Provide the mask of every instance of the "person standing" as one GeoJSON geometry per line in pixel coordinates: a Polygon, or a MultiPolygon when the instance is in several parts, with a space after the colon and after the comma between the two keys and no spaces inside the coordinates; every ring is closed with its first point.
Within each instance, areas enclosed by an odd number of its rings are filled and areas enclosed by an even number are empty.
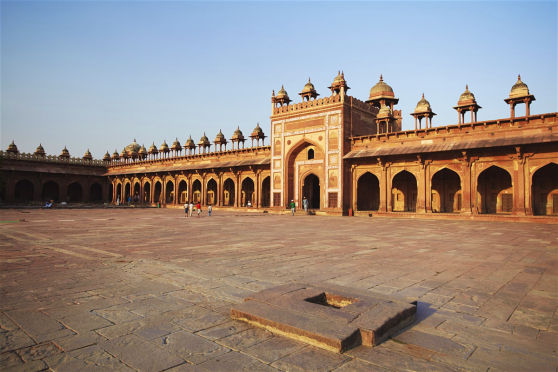
{"type": "Polygon", "coordinates": [[[201,205],[199,201],[196,206],[197,210],[198,217],[200,217],[201,213],[201,205]]]}
{"type": "Polygon", "coordinates": [[[306,197],[304,197],[303,200],[303,206],[305,213],[308,213],[308,201],[306,197]]]}
{"type": "Polygon", "coordinates": [[[293,217],[295,213],[295,209],[296,207],[294,201],[295,200],[291,200],[290,206],[293,217]]]}
{"type": "Polygon", "coordinates": [[[185,215],[183,216],[188,217],[188,205],[187,201],[184,205],[184,209],[185,215]]]}
{"type": "Polygon", "coordinates": [[[212,211],[212,207],[211,203],[208,207],[208,216],[211,217],[212,211]]]}
{"type": "Polygon", "coordinates": [[[189,216],[190,217],[192,217],[193,213],[193,209],[194,207],[193,202],[190,202],[188,210],[189,216]]]}

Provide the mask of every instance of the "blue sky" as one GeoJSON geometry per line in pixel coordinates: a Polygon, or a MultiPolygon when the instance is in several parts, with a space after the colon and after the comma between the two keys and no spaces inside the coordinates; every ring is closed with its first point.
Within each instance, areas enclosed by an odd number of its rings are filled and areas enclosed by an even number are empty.
{"type": "Polygon", "coordinates": [[[58,154],[65,145],[73,156],[81,156],[88,147],[97,159],[107,151],[120,150],[135,138],[140,143],[160,145],[164,139],[170,144],[177,136],[182,144],[190,133],[197,143],[204,131],[212,141],[220,128],[229,139],[238,124],[246,135],[260,122],[266,133],[270,132],[270,93],[284,85],[293,100],[300,101],[298,94],[310,76],[320,96],[329,95],[328,87],[339,69],[343,69],[353,97],[365,100],[381,73],[400,99],[398,107],[403,113],[403,130],[415,127],[410,115],[423,92],[437,114],[433,121],[434,126],[457,123],[457,113],[452,109],[467,83],[482,107],[477,120],[488,120],[510,116],[504,101],[519,72],[536,98],[531,108],[533,114],[557,111],[557,2],[216,2],[147,2],[127,1],[49,2],[2,1],[1,9],[1,146],[4,150],[13,138],[21,151],[30,152],[41,142],[48,154],[58,154]]]}

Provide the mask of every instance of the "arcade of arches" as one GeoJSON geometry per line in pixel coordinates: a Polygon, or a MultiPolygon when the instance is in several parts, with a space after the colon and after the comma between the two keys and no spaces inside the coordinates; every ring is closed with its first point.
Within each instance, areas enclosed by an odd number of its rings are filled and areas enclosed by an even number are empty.
{"type": "Polygon", "coordinates": [[[59,177],[53,176],[43,179],[34,175],[23,175],[9,182],[8,192],[13,194],[11,199],[15,202],[24,204],[35,203],[41,204],[47,201],[74,203],[101,203],[109,200],[112,193],[109,188],[104,179],[96,179],[92,180],[87,178],[69,180],[64,177],[59,177]]]}
{"type": "Polygon", "coordinates": [[[120,203],[127,202],[129,196],[131,202],[147,205],[180,206],[187,202],[200,203],[205,206],[210,205],[221,207],[241,207],[252,206],[256,208],[269,207],[270,203],[270,177],[268,172],[262,171],[255,172],[210,174],[198,174],[170,176],[165,176],[164,180],[158,176],[144,177],[140,179],[135,177],[127,178],[112,177],[111,188],[113,194],[111,199],[115,201],[120,200],[120,203]],[[129,194],[131,185],[134,181],[133,193],[129,194]]]}
{"type": "Polygon", "coordinates": [[[558,163],[548,162],[521,179],[524,173],[511,171],[509,166],[488,165],[481,164],[477,169],[455,167],[451,168],[444,166],[432,170],[428,167],[414,166],[408,170],[394,171],[390,177],[386,167],[361,164],[355,167],[354,199],[353,204],[355,213],[384,212],[450,213],[473,214],[515,214],[522,213],[517,206],[519,201],[527,205],[523,214],[558,216],[558,163]],[[516,190],[521,182],[525,182],[528,193],[524,195],[516,190]],[[430,172],[433,172],[430,182],[423,181],[430,172]],[[391,197],[385,198],[386,190],[391,197]],[[430,198],[425,197],[429,189],[430,198]],[[476,178],[470,177],[476,173],[476,178]]]}

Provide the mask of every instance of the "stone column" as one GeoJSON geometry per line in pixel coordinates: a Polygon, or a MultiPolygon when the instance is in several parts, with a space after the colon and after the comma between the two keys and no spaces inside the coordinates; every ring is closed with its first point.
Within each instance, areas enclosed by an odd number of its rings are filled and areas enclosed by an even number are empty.
{"type": "Polygon", "coordinates": [[[240,196],[241,194],[240,175],[240,173],[236,173],[235,176],[236,177],[235,198],[234,207],[238,208],[240,204],[239,203],[240,196]]]}
{"type": "Polygon", "coordinates": [[[417,178],[417,192],[416,209],[416,213],[425,213],[426,207],[426,196],[425,165],[423,162],[418,164],[418,170],[416,180],[417,178]]]}
{"type": "Polygon", "coordinates": [[[525,158],[520,155],[519,159],[514,160],[515,165],[513,175],[513,214],[526,215],[525,190],[525,171],[524,173],[525,158]]]}
{"type": "Polygon", "coordinates": [[[384,164],[379,163],[378,165],[381,167],[381,175],[379,185],[380,198],[379,205],[379,212],[388,212],[388,202],[387,198],[388,194],[388,175],[387,173],[388,167],[384,164]]]}

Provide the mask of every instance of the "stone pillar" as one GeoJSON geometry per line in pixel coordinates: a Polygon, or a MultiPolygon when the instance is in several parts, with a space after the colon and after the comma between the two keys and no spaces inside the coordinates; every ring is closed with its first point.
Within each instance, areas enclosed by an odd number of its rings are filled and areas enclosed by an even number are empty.
{"type": "Polygon", "coordinates": [[[236,173],[235,176],[236,177],[235,198],[234,207],[238,208],[240,204],[239,203],[240,196],[241,194],[240,175],[240,173],[236,173]]]}
{"type": "MultiPolygon", "coordinates": [[[[350,194],[351,206],[353,212],[357,210],[358,205],[357,204],[358,191],[357,176],[357,167],[354,163],[351,167],[351,178],[352,182],[351,187],[351,196],[350,194]]],[[[381,186],[379,191],[380,193],[380,201],[381,199],[381,186]]],[[[379,210],[381,210],[381,206],[380,205],[379,210]]]]}
{"type": "Polygon", "coordinates": [[[425,186],[424,184],[425,192],[425,212],[427,213],[431,213],[432,211],[432,185],[431,168],[430,163],[431,165],[431,161],[426,161],[424,167],[424,180],[425,186]]]}
{"type": "Polygon", "coordinates": [[[260,202],[261,191],[260,178],[261,170],[257,170],[255,173],[256,182],[255,187],[255,200],[253,204],[253,205],[255,208],[259,208],[261,203],[260,202]]]}
{"type": "Polygon", "coordinates": [[[418,167],[417,178],[416,176],[417,182],[417,192],[416,209],[416,213],[425,213],[426,209],[426,197],[425,164],[423,163],[419,163],[418,167]]]}
{"type": "Polygon", "coordinates": [[[518,157],[520,158],[514,160],[513,183],[513,211],[512,209],[513,214],[524,215],[526,214],[525,201],[525,175],[524,168],[525,160],[523,156],[518,157]]]}
{"type": "Polygon", "coordinates": [[[529,168],[529,157],[524,157],[524,163],[522,169],[524,180],[524,191],[525,215],[533,215],[533,207],[532,203],[533,199],[532,192],[532,180],[529,168]]]}
{"type": "Polygon", "coordinates": [[[386,210],[388,213],[392,212],[393,207],[392,204],[392,175],[391,167],[386,164],[386,210]]]}

